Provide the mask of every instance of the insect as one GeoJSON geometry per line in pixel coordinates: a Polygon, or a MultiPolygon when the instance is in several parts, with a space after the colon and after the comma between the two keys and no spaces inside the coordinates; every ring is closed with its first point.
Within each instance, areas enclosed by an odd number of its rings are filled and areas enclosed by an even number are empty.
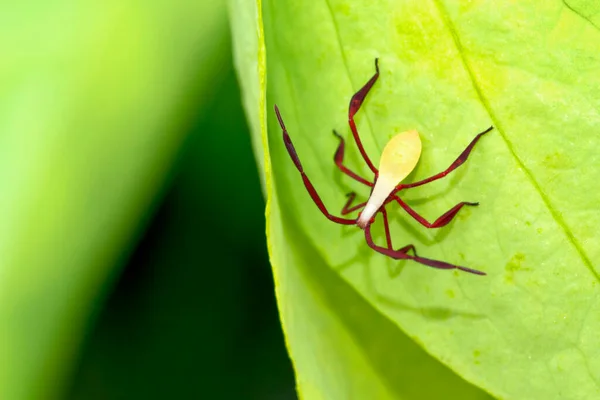
{"type": "Polygon", "coordinates": [[[354,118],[367,95],[379,77],[378,59],[375,59],[375,73],[365,85],[351,97],[349,106],[348,119],[352,134],[362,158],[374,175],[373,182],[363,178],[344,165],[345,141],[334,129],[333,133],[340,141],[334,156],[334,163],[341,172],[353,179],[371,188],[371,192],[367,202],[352,205],[357,194],[353,192],[348,194],[348,199],[341,212],[343,216],[362,209],[357,218],[348,218],[336,216],[329,212],[304,170],[284,123],[277,105],[274,106],[277,118],[283,132],[283,139],[287,150],[293,162],[300,173],[305,187],[318,208],[330,220],[341,225],[356,225],[363,229],[368,246],[377,252],[392,258],[412,260],[427,266],[440,269],[456,269],[479,275],[487,275],[483,272],[469,268],[419,256],[412,244],[394,250],[392,243],[386,207],[389,203],[396,202],[413,218],[426,228],[439,228],[448,224],[464,206],[478,206],[477,202],[460,202],[431,223],[419,214],[398,196],[399,191],[424,185],[442,178],[463,164],[467,159],[476,144],[482,136],[492,130],[493,126],[478,134],[452,164],[445,170],[428,178],[412,183],[400,183],[415,168],[421,153],[421,142],[418,132],[414,130],[400,133],[391,138],[382,152],[379,169],[375,167],[366,153],[359,136],[354,118]],[[371,227],[378,213],[382,213],[386,239],[385,247],[376,244],[372,238],[371,227]]]}

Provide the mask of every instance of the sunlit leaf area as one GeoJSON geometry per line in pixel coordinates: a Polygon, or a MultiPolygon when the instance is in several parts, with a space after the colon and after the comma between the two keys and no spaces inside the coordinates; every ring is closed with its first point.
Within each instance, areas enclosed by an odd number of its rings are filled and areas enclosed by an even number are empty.
{"type": "Polygon", "coordinates": [[[600,399],[600,245],[596,234],[600,221],[600,134],[600,4],[582,0],[530,0],[495,2],[480,0],[188,0],[124,1],[27,0],[0,4],[0,400],[175,399],[371,400],[600,399]],[[375,183],[389,187],[375,206],[364,205],[377,190],[375,183]]]}

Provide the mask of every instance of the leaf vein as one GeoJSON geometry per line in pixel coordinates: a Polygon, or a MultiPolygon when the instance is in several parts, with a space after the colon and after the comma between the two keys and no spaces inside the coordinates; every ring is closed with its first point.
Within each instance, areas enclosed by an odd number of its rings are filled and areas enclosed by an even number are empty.
{"type": "MultiPolygon", "coordinates": [[[[344,46],[342,45],[342,41],[339,27],[329,0],[325,0],[328,10],[330,14],[331,18],[342,57],[342,59],[348,78],[354,91],[354,86],[352,80],[346,54],[344,50],[344,46]]],[[[367,111],[363,110],[371,136],[375,139],[373,133],[374,131],[367,111]]],[[[378,148],[378,153],[381,154],[381,148],[376,140],[372,140],[378,148]]]]}
{"type": "Polygon", "coordinates": [[[524,173],[540,197],[558,226],[562,229],[567,238],[574,247],[587,268],[592,274],[596,280],[600,282],[600,275],[595,270],[589,257],[573,233],[560,214],[552,204],[550,200],[525,164],[515,152],[513,145],[506,135],[498,117],[495,114],[488,100],[485,96],[469,63],[465,54],[465,50],[461,42],[457,32],[440,0],[432,0],[439,12],[444,24],[449,31],[460,57],[462,63],[468,75],[474,89],[480,101],[489,115],[493,123],[506,145],[510,153],[524,173]]]}

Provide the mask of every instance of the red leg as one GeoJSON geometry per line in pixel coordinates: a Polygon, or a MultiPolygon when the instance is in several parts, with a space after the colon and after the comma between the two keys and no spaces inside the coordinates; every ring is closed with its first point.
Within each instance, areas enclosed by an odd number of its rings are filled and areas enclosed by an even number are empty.
{"type": "Polygon", "coordinates": [[[373,173],[377,175],[378,171],[375,167],[366,153],[359,137],[357,129],[354,120],[354,116],[360,108],[365,98],[379,76],[378,60],[376,57],[375,64],[376,72],[372,78],[356,93],[352,96],[349,106],[348,116],[349,120],[349,124],[354,138],[358,148],[363,158],[373,173]]]}
{"type": "Polygon", "coordinates": [[[385,206],[382,206],[380,210],[383,216],[384,227],[385,231],[387,248],[391,250],[393,249],[393,247],[391,237],[387,212],[385,208],[385,206]]]}
{"type": "Polygon", "coordinates": [[[275,111],[280,125],[283,132],[283,137],[286,148],[295,165],[302,177],[305,186],[311,197],[322,213],[330,220],[337,223],[345,225],[353,225],[356,223],[356,219],[348,219],[335,216],[330,214],[304,171],[298,156],[290,138],[281,116],[278,108],[275,104],[275,111]]]}
{"type": "Polygon", "coordinates": [[[371,248],[379,253],[395,259],[409,259],[430,267],[441,269],[458,269],[467,272],[479,275],[487,275],[483,272],[465,267],[464,267],[451,264],[441,261],[420,257],[415,254],[414,256],[408,254],[400,250],[396,251],[376,245],[373,240],[370,229],[372,228],[370,224],[365,227],[365,236],[367,243],[371,248]]]}
{"type": "Polygon", "coordinates": [[[341,141],[335,153],[334,157],[334,161],[338,168],[345,174],[349,176],[355,180],[364,184],[370,187],[374,187],[374,184],[361,177],[343,165],[343,161],[345,148],[345,142],[343,138],[333,129],[333,134],[341,141]]]}
{"type": "Polygon", "coordinates": [[[401,199],[397,195],[390,198],[397,201],[402,208],[412,217],[422,225],[428,228],[439,228],[444,226],[448,224],[456,215],[461,208],[466,205],[469,206],[476,206],[480,203],[468,202],[463,202],[459,203],[438,218],[435,222],[431,223],[429,222],[419,214],[406,203],[401,199]]]}
{"type": "MultiPolygon", "coordinates": [[[[387,247],[388,249],[393,250],[393,247],[391,237],[387,212],[384,206],[381,210],[383,216],[387,247]]],[[[406,253],[410,250],[412,250],[415,255],[417,255],[414,245],[410,244],[408,245],[403,247],[397,250],[399,252],[406,253]]]]}
{"type": "Polygon", "coordinates": [[[441,179],[460,166],[465,162],[476,144],[483,135],[491,131],[494,127],[490,127],[476,136],[467,147],[451,165],[445,170],[437,174],[423,180],[417,182],[406,184],[399,184],[396,188],[395,193],[403,189],[417,187],[436,180],[441,179]]]}
{"type": "Polygon", "coordinates": [[[398,252],[407,253],[408,253],[409,250],[412,250],[415,256],[417,255],[416,250],[414,246],[415,245],[410,244],[408,245],[403,247],[397,250],[398,252]]]}
{"type": "Polygon", "coordinates": [[[347,194],[348,199],[341,212],[342,215],[345,215],[357,210],[365,206],[367,202],[360,203],[354,206],[350,207],[351,204],[354,200],[356,196],[356,193],[352,192],[347,194]]]}

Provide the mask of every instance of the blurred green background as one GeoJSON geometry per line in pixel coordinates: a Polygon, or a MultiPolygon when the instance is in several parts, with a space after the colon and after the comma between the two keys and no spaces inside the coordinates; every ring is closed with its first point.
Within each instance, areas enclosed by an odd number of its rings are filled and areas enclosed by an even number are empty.
{"type": "Polygon", "coordinates": [[[263,197],[231,57],[231,45],[225,1],[181,0],[80,2],[75,0],[29,1],[0,3],[0,193],[0,351],[0,400],[93,399],[295,399],[293,374],[278,318],[266,246],[263,197]]]}
{"type": "Polygon", "coordinates": [[[195,399],[295,399],[293,373],[286,352],[278,319],[264,233],[264,202],[234,72],[229,58],[215,81],[212,100],[200,110],[185,142],[168,188],[134,251],[90,334],[72,381],[70,399],[162,399],[166,398],[195,399]]]}
{"type": "Polygon", "coordinates": [[[264,235],[264,203],[231,60],[228,61],[214,83],[216,96],[200,111],[185,142],[168,188],[100,316],[89,338],[72,382],[71,399],[161,399],[168,398],[295,399],[292,370],[286,354],[278,319],[264,235]]]}

